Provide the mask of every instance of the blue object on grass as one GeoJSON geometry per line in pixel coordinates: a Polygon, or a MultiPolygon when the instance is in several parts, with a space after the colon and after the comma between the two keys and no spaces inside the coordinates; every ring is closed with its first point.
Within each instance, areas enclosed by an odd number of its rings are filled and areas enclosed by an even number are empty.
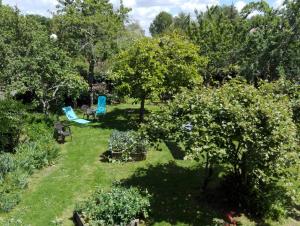
{"type": "Polygon", "coordinates": [[[83,119],[78,118],[73,109],[71,108],[73,107],[67,106],[69,107],[64,107],[63,110],[65,114],[68,119],[68,120],[76,122],[80,124],[85,124],[90,123],[90,121],[83,119]]]}
{"type": "Polygon", "coordinates": [[[99,96],[98,98],[98,102],[97,106],[96,115],[102,115],[106,113],[106,96],[99,96]]]}

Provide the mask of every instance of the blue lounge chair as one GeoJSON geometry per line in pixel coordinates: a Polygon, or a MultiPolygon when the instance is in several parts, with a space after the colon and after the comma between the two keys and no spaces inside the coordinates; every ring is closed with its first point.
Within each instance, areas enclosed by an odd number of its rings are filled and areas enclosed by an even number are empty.
{"type": "Polygon", "coordinates": [[[106,96],[99,96],[98,99],[98,103],[96,112],[96,116],[105,114],[106,112],[106,96]]]}
{"type": "Polygon", "coordinates": [[[83,119],[78,118],[73,109],[71,108],[73,107],[68,106],[70,107],[64,107],[63,110],[65,114],[68,119],[69,120],[73,122],[76,122],[80,124],[86,124],[90,123],[90,121],[83,119]]]}

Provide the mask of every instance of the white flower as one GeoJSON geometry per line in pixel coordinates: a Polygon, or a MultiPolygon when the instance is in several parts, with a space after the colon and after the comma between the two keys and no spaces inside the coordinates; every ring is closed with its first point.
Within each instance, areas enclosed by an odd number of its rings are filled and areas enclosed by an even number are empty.
{"type": "Polygon", "coordinates": [[[51,40],[56,41],[58,38],[56,34],[51,34],[50,37],[51,40]]]}

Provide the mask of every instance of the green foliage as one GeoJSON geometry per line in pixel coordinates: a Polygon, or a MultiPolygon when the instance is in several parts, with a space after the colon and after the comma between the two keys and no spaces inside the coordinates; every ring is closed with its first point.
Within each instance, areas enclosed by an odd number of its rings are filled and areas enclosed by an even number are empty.
{"type": "Polygon", "coordinates": [[[205,159],[208,172],[217,165],[221,164],[226,166],[225,179],[229,189],[228,196],[232,195],[231,203],[239,203],[256,215],[278,217],[282,212],[276,210],[282,208],[286,210],[287,206],[291,206],[291,200],[288,194],[286,185],[296,176],[288,168],[299,163],[299,157],[297,149],[296,129],[293,121],[290,104],[287,98],[274,98],[272,93],[265,93],[245,83],[234,80],[217,89],[204,88],[193,92],[184,92],[176,97],[163,114],[155,115],[149,127],[150,135],[161,134],[170,139],[174,139],[183,144],[187,153],[187,158],[205,159]],[[277,191],[279,195],[274,195],[277,191]]]}
{"type": "Polygon", "coordinates": [[[18,17],[18,11],[11,8],[12,7],[5,6],[1,6],[0,9],[0,16],[1,14],[0,23],[0,34],[1,32],[0,41],[0,76],[3,69],[7,63],[9,63],[10,56],[12,55],[15,42],[17,41],[16,36],[18,17]]]}
{"type": "Polygon", "coordinates": [[[95,82],[95,69],[103,70],[103,62],[106,62],[112,55],[118,51],[118,38],[125,30],[125,25],[124,25],[129,9],[125,8],[121,2],[120,8],[117,10],[114,9],[112,4],[108,0],[92,1],[85,0],[83,1],[69,1],[61,0],[57,12],[54,17],[53,22],[53,30],[57,33],[60,47],[68,52],[72,57],[79,57],[83,56],[88,67],[88,77],[87,79],[90,86],[90,92],[93,83],[95,82]]]}
{"type": "Polygon", "coordinates": [[[57,12],[54,18],[54,27],[57,32],[60,42],[62,48],[66,49],[71,53],[75,55],[81,54],[85,56],[87,61],[96,60],[104,61],[107,57],[113,51],[115,39],[117,35],[122,29],[124,25],[123,23],[127,13],[129,10],[121,6],[119,10],[115,11],[112,4],[108,0],[94,1],[88,1],[73,1],[66,4],[67,1],[61,1],[57,12]]]}
{"type": "Polygon", "coordinates": [[[1,135],[0,144],[0,154],[2,150],[3,151],[9,151],[11,152],[15,148],[19,141],[23,126],[24,126],[25,112],[24,106],[18,102],[11,100],[7,99],[9,100],[0,100],[0,137],[1,135]]]}
{"type": "Polygon", "coordinates": [[[190,28],[186,32],[193,42],[199,46],[199,54],[202,56],[206,56],[209,60],[204,76],[205,83],[212,83],[215,81],[222,82],[236,76],[239,72],[239,65],[236,63],[239,57],[238,52],[242,41],[240,36],[243,32],[243,27],[240,23],[240,18],[236,9],[232,6],[212,6],[205,11],[197,14],[196,20],[191,21],[187,20],[185,26],[190,28]]]}
{"type": "Polygon", "coordinates": [[[157,15],[151,24],[149,29],[152,36],[154,36],[162,34],[166,31],[167,31],[170,26],[171,26],[173,22],[173,18],[171,14],[167,12],[162,11],[157,15]]]}
{"type": "Polygon", "coordinates": [[[44,113],[48,113],[50,105],[60,100],[65,96],[71,96],[75,98],[79,96],[81,91],[87,90],[87,85],[81,77],[73,71],[71,61],[63,51],[49,42],[48,37],[43,34],[29,45],[26,56],[18,55],[14,57],[12,63],[7,66],[7,70],[4,76],[6,79],[7,89],[14,94],[23,94],[27,92],[33,93],[35,98],[42,107],[44,113]]]}
{"type": "MultiPolygon", "coordinates": [[[[125,132],[114,130],[111,135],[109,141],[109,149],[110,153],[114,153],[119,154],[117,160],[124,162],[130,161],[134,160],[134,155],[146,155],[147,150],[148,146],[148,142],[137,133],[138,132],[130,131],[125,132]]],[[[114,158],[110,160],[114,161],[114,158]]]]}
{"type": "Polygon", "coordinates": [[[86,201],[77,206],[76,211],[83,216],[84,220],[90,224],[88,225],[119,225],[124,226],[130,223],[132,220],[142,218],[147,218],[149,210],[150,204],[149,199],[150,197],[148,193],[142,194],[138,189],[134,188],[130,188],[114,187],[110,191],[106,192],[100,189],[98,190],[86,201]]]}
{"type": "Polygon", "coordinates": [[[198,13],[195,20],[180,18],[180,26],[185,27],[184,31],[192,41],[200,47],[199,54],[209,57],[209,63],[205,74],[205,81],[210,84],[216,81],[223,82],[240,74],[252,83],[257,84],[260,79],[275,80],[284,75],[286,78],[298,81],[300,52],[299,49],[300,42],[299,41],[300,28],[299,24],[300,12],[300,6],[299,1],[285,1],[284,6],[279,9],[273,9],[264,1],[248,3],[240,13],[232,6],[215,6],[208,8],[206,12],[198,13]]]}
{"type": "Polygon", "coordinates": [[[119,92],[123,94],[128,94],[132,97],[142,99],[144,95],[147,98],[150,94],[159,92],[162,88],[161,89],[163,78],[163,72],[165,69],[163,64],[159,62],[159,56],[163,53],[159,46],[159,43],[157,39],[144,38],[136,42],[133,47],[126,51],[121,52],[116,58],[115,63],[113,70],[112,78],[115,82],[118,87],[119,92]]]}
{"type": "Polygon", "coordinates": [[[140,119],[143,120],[144,103],[145,99],[156,97],[167,92],[171,96],[175,93],[182,87],[186,87],[190,88],[201,83],[202,79],[199,73],[200,69],[204,67],[206,63],[206,59],[198,55],[196,47],[184,38],[175,34],[171,36],[165,36],[161,38],[145,38],[137,41],[129,50],[121,52],[114,61],[111,78],[115,83],[117,90],[124,95],[128,95],[141,101],[141,110],[140,119]]]}
{"type": "Polygon", "coordinates": [[[3,180],[5,175],[10,172],[14,170],[15,168],[14,160],[11,154],[7,153],[2,153],[4,154],[0,154],[0,184],[3,180]]]}
{"type": "Polygon", "coordinates": [[[288,98],[290,102],[293,114],[293,120],[297,127],[297,134],[299,138],[300,132],[300,87],[298,83],[294,83],[293,81],[282,78],[277,81],[271,82],[262,82],[259,87],[262,92],[272,94],[276,98],[288,97],[288,98]]]}
{"type": "Polygon", "coordinates": [[[1,193],[0,200],[0,210],[5,211],[3,212],[7,212],[9,211],[13,208],[20,202],[20,198],[18,194],[2,193],[0,192],[1,193]]]}
{"type": "Polygon", "coordinates": [[[186,34],[188,34],[189,27],[191,22],[191,17],[190,15],[183,12],[181,12],[175,17],[174,17],[172,26],[173,28],[182,32],[186,34]]]}
{"type": "Polygon", "coordinates": [[[39,140],[36,142],[31,142],[25,143],[21,145],[16,149],[17,153],[15,156],[16,164],[20,167],[27,172],[31,174],[36,169],[40,169],[46,166],[48,166],[52,164],[54,159],[58,156],[58,150],[49,133],[49,137],[42,139],[44,140],[39,140]]]}
{"type": "Polygon", "coordinates": [[[145,37],[145,32],[141,26],[138,22],[139,21],[136,21],[126,25],[125,30],[121,36],[117,38],[119,39],[117,40],[118,48],[118,49],[123,50],[130,48],[133,43],[138,40],[145,37]]]}
{"type": "Polygon", "coordinates": [[[256,82],[260,79],[274,80],[284,75],[286,77],[290,79],[299,80],[298,76],[299,72],[299,53],[298,48],[300,43],[298,38],[300,33],[300,29],[298,21],[300,16],[299,12],[300,6],[299,2],[295,1],[286,1],[281,10],[277,10],[273,9],[265,2],[252,3],[243,9],[241,15],[245,17],[254,11],[258,11],[262,13],[254,17],[249,20],[245,20],[244,26],[248,31],[244,36],[243,40],[244,40],[240,55],[240,63],[242,66],[242,73],[249,81],[256,82]]]}
{"type": "Polygon", "coordinates": [[[48,28],[39,21],[37,17],[20,15],[17,10],[13,10],[8,7],[1,7],[1,11],[7,16],[7,19],[1,16],[0,23],[2,25],[0,31],[1,35],[0,42],[0,49],[3,49],[4,53],[0,63],[0,75],[1,89],[3,85],[7,93],[12,96],[18,95],[31,94],[36,102],[43,108],[44,113],[48,113],[49,108],[59,102],[66,96],[78,97],[81,91],[87,89],[87,85],[79,75],[73,70],[73,66],[67,53],[57,46],[55,42],[51,41],[48,32],[48,28]]]}
{"type": "Polygon", "coordinates": [[[163,54],[161,57],[161,60],[166,68],[166,70],[164,74],[163,83],[164,92],[171,96],[179,92],[182,87],[192,89],[196,86],[202,84],[203,80],[201,76],[204,69],[207,63],[207,59],[199,56],[197,52],[198,48],[186,39],[179,35],[173,33],[172,35],[160,37],[159,44],[163,54]]]}
{"type": "Polygon", "coordinates": [[[7,153],[0,154],[0,211],[10,211],[20,201],[19,192],[27,186],[27,179],[29,175],[33,173],[35,169],[39,169],[51,165],[58,155],[58,148],[52,137],[52,131],[45,124],[34,124],[26,127],[24,137],[24,142],[18,145],[15,150],[15,154],[7,153]]]}

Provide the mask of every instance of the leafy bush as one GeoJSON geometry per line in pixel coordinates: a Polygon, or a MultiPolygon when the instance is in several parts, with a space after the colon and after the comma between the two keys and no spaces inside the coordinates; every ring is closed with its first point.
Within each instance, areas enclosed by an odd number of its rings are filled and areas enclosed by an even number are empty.
{"type": "Polygon", "coordinates": [[[149,197],[150,199],[149,193],[142,194],[138,189],[134,188],[130,188],[128,189],[120,187],[116,187],[107,192],[100,189],[95,192],[88,200],[82,203],[77,206],[76,210],[84,219],[90,226],[97,225],[126,225],[135,219],[139,218],[147,218],[149,210],[150,204],[149,197]]]}
{"type": "Polygon", "coordinates": [[[0,154],[0,184],[4,177],[5,175],[10,172],[14,170],[15,166],[14,159],[13,160],[13,155],[9,153],[2,153],[4,154],[0,154]]]}
{"type": "Polygon", "coordinates": [[[5,211],[11,210],[20,200],[19,195],[19,191],[27,186],[27,181],[28,175],[32,174],[35,169],[40,169],[51,164],[58,155],[58,149],[55,142],[52,138],[52,130],[43,123],[28,125],[25,129],[26,133],[23,135],[24,141],[15,148],[15,153],[4,153],[0,154],[0,210],[5,211]]]}
{"type": "Polygon", "coordinates": [[[0,193],[0,210],[5,211],[3,212],[7,212],[9,211],[20,202],[20,198],[18,194],[12,193],[0,193]]]}
{"type": "Polygon", "coordinates": [[[43,123],[35,124],[26,127],[26,138],[24,143],[19,145],[16,149],[15,160],[18,167],[24,170],[30,174],[32,173],[34,169],[40,169],[48,165],[52,164],[54,159],[58,156],[58,148],[52,136],[53,132],[47,125],[43,123]]]}
{"type": "Polygon", "coordinates": [[[15,148],[19,141],[20,136],[24,123],[24,118],[25,114],[23,105],[13,100],[0,100],[0,137],[1,135],[0,144],[0,151],[4,151],[11,152],[15,148]]]}
{"type": "Polygon", "coordinates": [[[139,155],[145,155],[145,154],[147,150],[147,145],[148,145],[147,141],[140,136],[137,132],[131,131],[127,131],[125,132],[114,130],[111,135],[109,141],[109,150],[112,155],[116,154],[120,154],[118,156],[120,161],[129,161],[134,160],[134,156],[135,154],[139,155]]]}
{"type": "Polygon", "coordinates": [[[31,174],[32,173],[34,169],[40,169],[51,164],[55,158],[58,154],[58,150],[55,146],[55,144],[47,143],[46,143],[44,139],[43,141],[31,142],[25,143],[17,147],[17,153],[15,157],[16,159],[16,164],[21,168],[31,174]]]}
{"type": "Polygon", "coordinates": [[[187,157],[205,160],[206,176],[203,186],[205,188],[215,166],[221,164],[226,167],[224,180],[227,190],[227,198],[232,204],[241,205],[255,215],[277,217],[286,211],[288,207],[292,205],[287,186],[295,176],[289,167],[296,166],[299,162],[299,156],[297,147],[296,128],[293,122],[291,106],[287,98],[274,98],[273,94],[259,90],[252,86],[240,81],[234,80],[217,89],[204,88],[193,92],[184,92],[176,97],[163,114],[154,115],[148,128],[149,135],[153,137],[162,134],[164,138],[174,139],[183,144],[187,152],[187,157]]]}
{"type": "Polygon", "coordinates": [[[296,123],[297,128],[298,138],[300,135],[300,85],[289,80],[283,78],[279,80],[271,83],[267,82],[262,82],[259,87],[262,92],[267,94],[271,94],[275,97],[273,98],[278,98],[287,97],[289,100],[291,104],[291,108],[293,113],[293,118],[295,125],[296,123]]]}

